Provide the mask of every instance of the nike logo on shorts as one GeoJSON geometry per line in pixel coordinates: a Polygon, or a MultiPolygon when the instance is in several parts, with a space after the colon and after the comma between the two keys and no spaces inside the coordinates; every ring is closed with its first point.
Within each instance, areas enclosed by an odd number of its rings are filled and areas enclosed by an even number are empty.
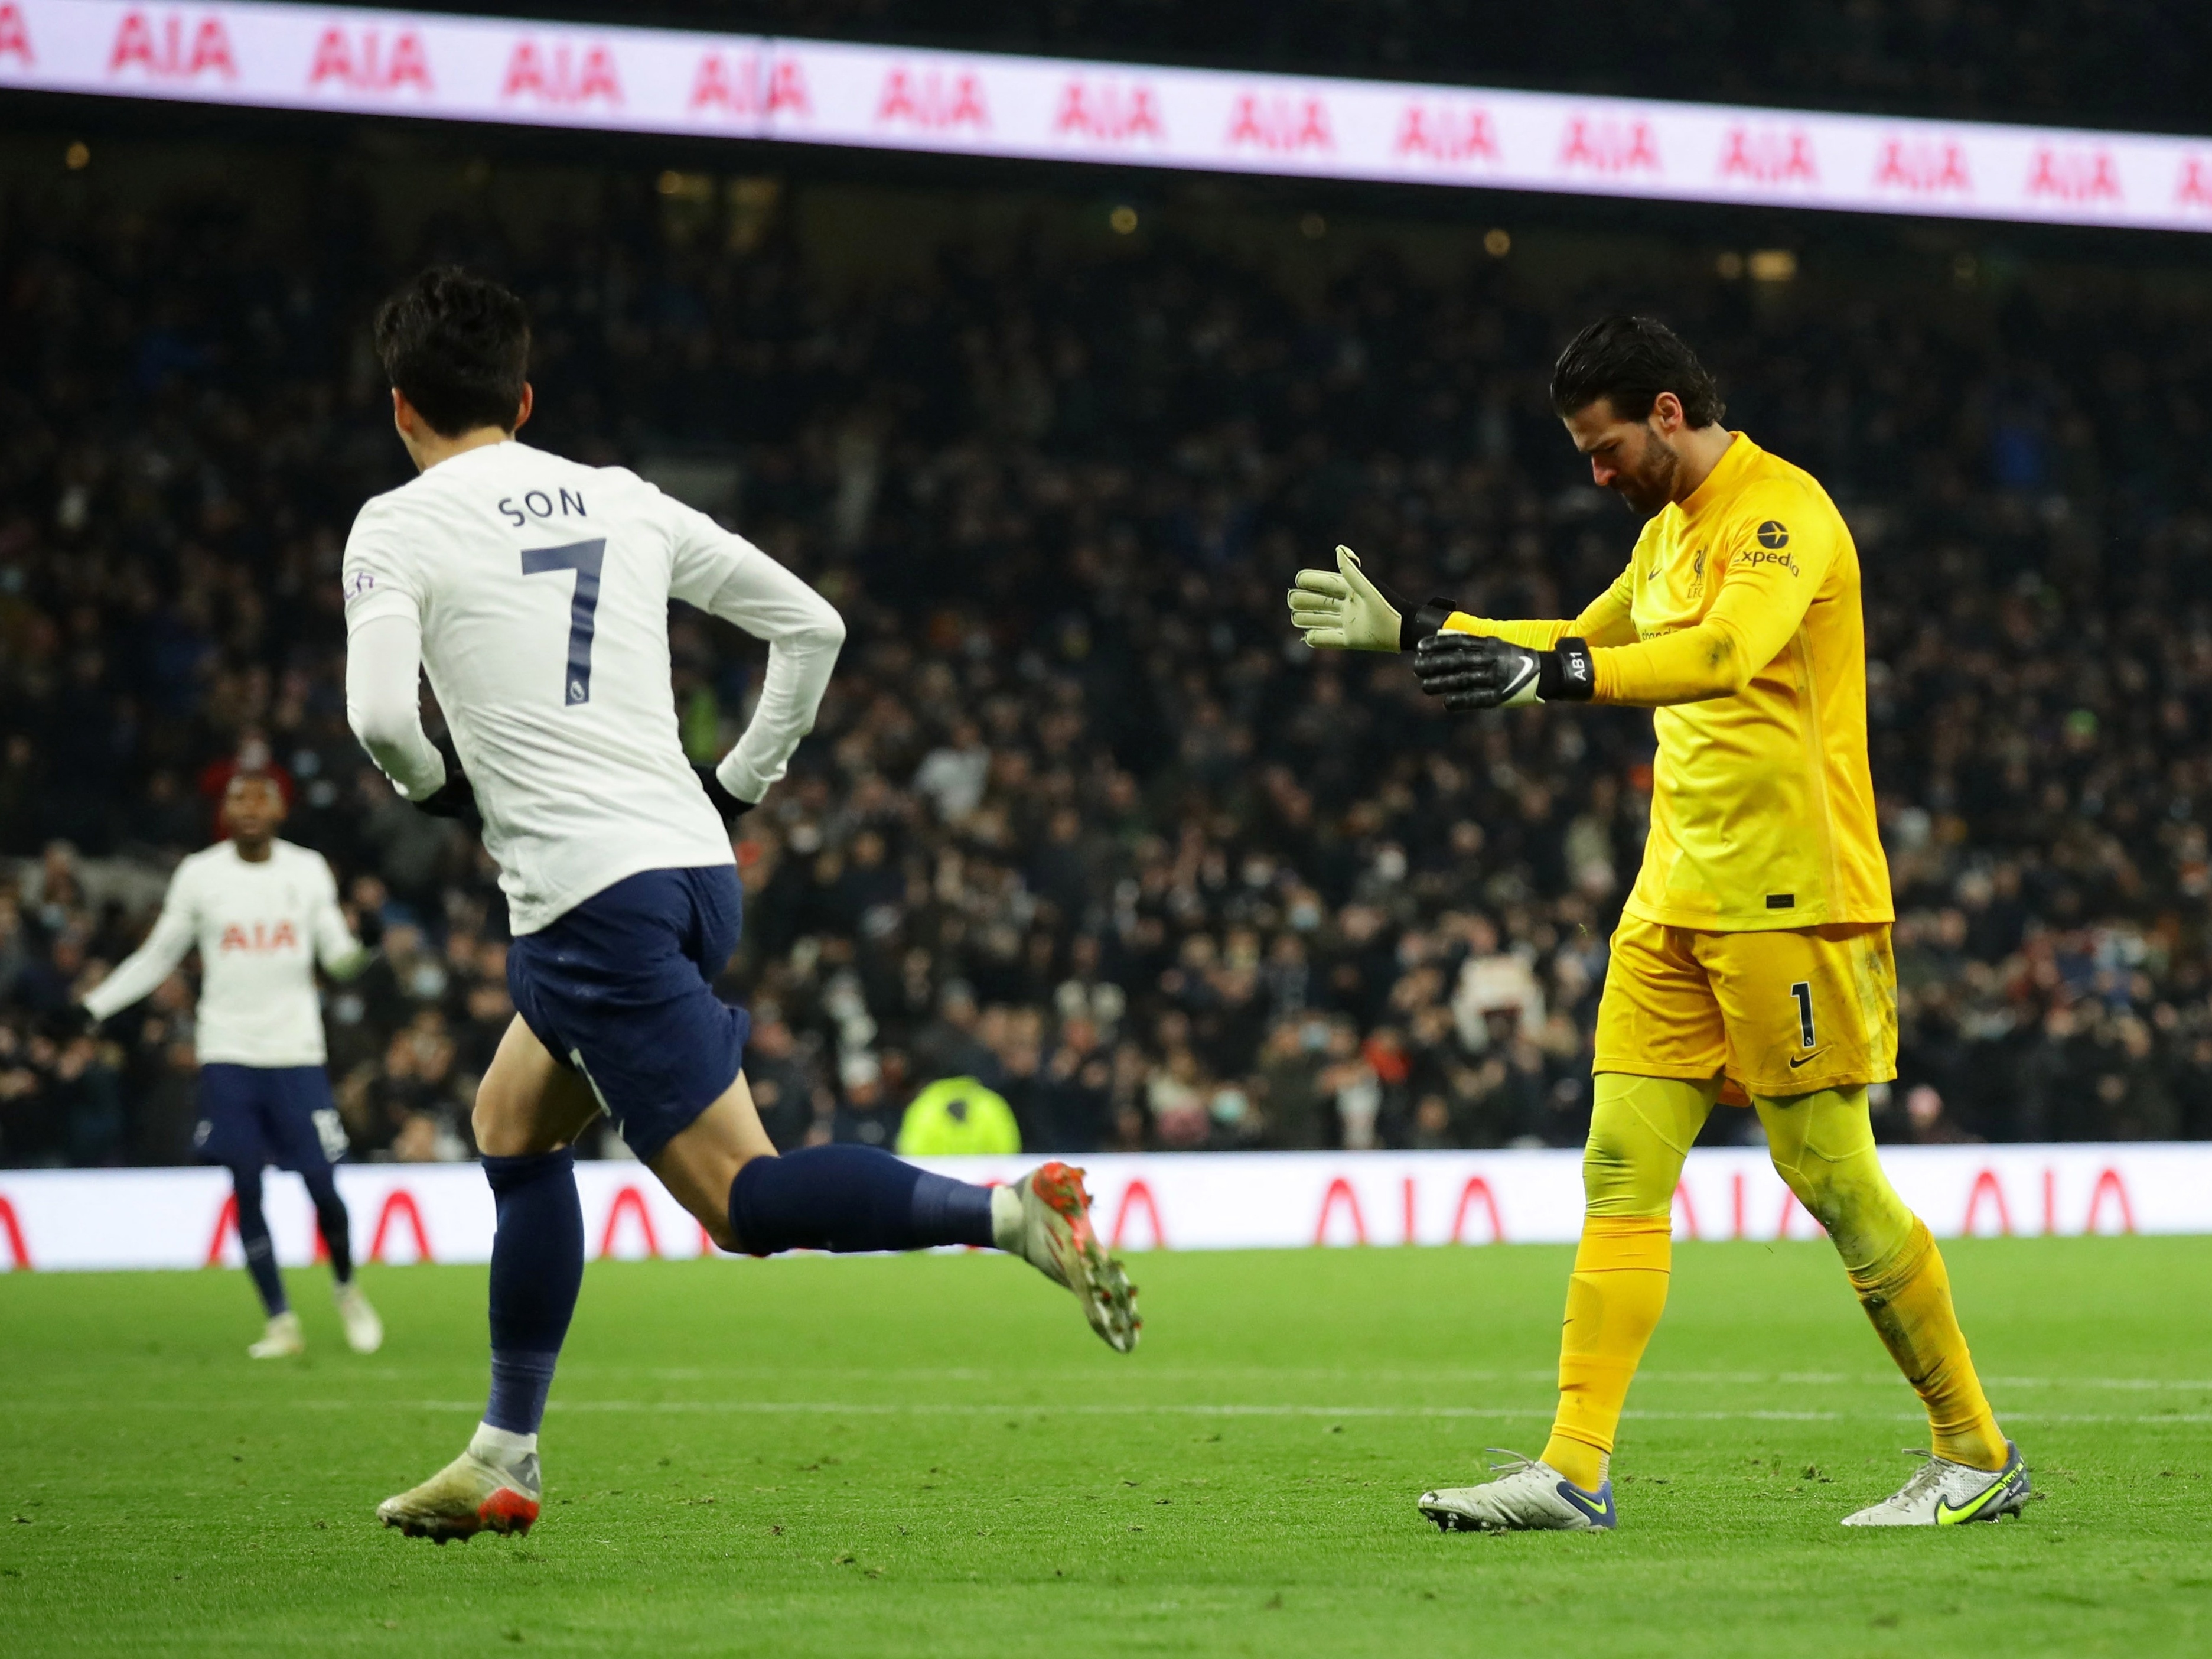
{"type": "Polygon", "coordinates": [[[1790,1070],[1797,1070],[1825,1052],[1825,1049],[1821,1049],[1798,1058],[1790,1059],[1788,1063],[1790,1070]]]}

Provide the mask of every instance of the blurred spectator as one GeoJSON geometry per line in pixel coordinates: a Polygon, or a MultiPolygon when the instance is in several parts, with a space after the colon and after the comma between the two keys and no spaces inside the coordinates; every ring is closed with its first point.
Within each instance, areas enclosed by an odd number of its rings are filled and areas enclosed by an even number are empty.
{"type": "MultiPolygon", "coordinates": [[[[852,627],[836,681],[792,774],[738,828],[746,929],[724,991],[754,1008],[747,1076],[773,1141],[891,1143],[909,1094],[961,1077],[1005,1099],[1029,1150],[1577,1144],[1588,1125],[1590,1038],[1613,920],[1639,860],[1651,785],[1649,717],[1596,709],[1443,719],[1395,661],[1319,657],[1293,643],[1279,608],[1289,573],[1346,540],[1405,591],[1447,592],[1491,614],[1567,615],[1616,576],[1635,527],[1604,513],[1540,400],[1551,351],[1595,311],[1655,298],[1637,268],[1668,271],[1658,298],[1716,364],[1742,427],[1819,474],[1853,522],[1865,568],[1871,748],[1899,909],[1900,1081],[1883,1133],[2003,1139],[2212,1135],[2212,493],[2186,438],[2204,419],[2212,292],[2184,271],[2019,266],[1997,297],[1963,277],[1942,304],[1880,226],[1802,290],[1697,275],[1659,238],[1578,289],[1479,252],[1410,269],[1383,236],[1277,266],[1174,236],[1022,255],[948,233],[935,273],[824,284],[825,232],[793,211],[744,249],[672,217],[649,181],[611,170],[584,192],[518,164],[507,187],[544,193],[555,236],[383,211],[350,186],[177,188],[144,205],[9,183],[0,203],[0,1160],[23,1164],[181,1160],[192,1124],[190,969],[88,1046],[49,1041],[42,1016],[132,947],[173,861],[211,834],[199,788],[250,753],[290,779],[294,834],[331,858],[352,909],[385,922],[382,961],[327,999],[333,1078],[359,1156],[467,1156],[469,1100],[507,1022],[505,908],[483,850],[395,796],[345,729],[337,556],[358,503],[405,475],[362,342],[368,306],[422,259],[461,253],[517,284],[538,316],[537,442],[596,461],[715,453],[743,479],[735,521],[831,594],[852,627]],[[202,345],[184,356],[146,343],[181,326],[202,345]]],[[[684,741],[707,755],[733,739],[758,681],[754,646],[686,613],[672,635],[684,741]]]]}

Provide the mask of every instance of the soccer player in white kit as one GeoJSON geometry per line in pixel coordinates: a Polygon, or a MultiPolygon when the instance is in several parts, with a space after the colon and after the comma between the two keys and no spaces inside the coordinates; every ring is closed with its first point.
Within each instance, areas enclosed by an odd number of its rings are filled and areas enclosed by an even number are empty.
{"type": "Polygon", "coordinates": [[[823,1145],[779,1158],[759,1122],[740,1064],[750,1020],[711,990],[739,934],[740,896],[726,820],[759,802],[811,727],[845,632],[836,610],[770,556],[623,468],[582,467],[515,441],[532,407],[527,318],[519,299],[490,282],[441,268],[425,272],[380,309],[374,329],[400,437],[421,476],[363,507],[344,553],[349,717],[357,736],[407,799],[480,827],[509,906],[509,985],[517,1013],[479,1087],[472,1121],[498,1211],[489,1283],[492,1383],[485,1416],[464,1454],[427,1482],[380,1505],[385,1524],[435,1540],[527,1530],[540,1512],[538,1429],[581,1281],[584,1236],[572,1161],[574,1139],[604,1109],[629,1146],[722,1248],[763,1255],[791,1247],[890,1251],[959,1243],[1012,1251],[1075,1293],[1094,1329],[1120,1352],[1138,1339],[1133,1290],[1092,1231],[1079,1171],[1048,1162],[1015,1186],[988,1189],[926,1173],[872,1147],[823,1145]],[[752,721],[712,773],[693,769],[678,743],[666,628],[671,598],[692,604],[769,642],[769,662],[752,721]],[[426,671],[451,731],[442,751],[419,721],[418,668],[426,671]]]}
{"type": "Polygon", "coordinates": [[[196,1033],[201,1113],[193,1138],[197,1155],[232,1171],[240,1241],[268,1318],[264,1335],[247,1350],[257,1359],[303,1352],[304,1333],[283,1290],[263,1206],[262,1169],[270,1164],[298,1172],[307,1185],[334,1277],[337,1302],[349,1346],[373,1353],[382,1341],[380,1320],[353,1279],[349,1217],[331,1173],[348,1145],[325,1070],[326,1051],[314,970],[318,959],[332,979],[351,979],[370,958],[345,924],[331,869],[320,854],[277,838],[286,804],[275,779],[246,772],[230,779],[222,812],[229,839],[180,861],[155,924],[140,947],[82,998],[82,1016],[96,1024],[155,991],[196,945],[203,965],[196,1033]]]}

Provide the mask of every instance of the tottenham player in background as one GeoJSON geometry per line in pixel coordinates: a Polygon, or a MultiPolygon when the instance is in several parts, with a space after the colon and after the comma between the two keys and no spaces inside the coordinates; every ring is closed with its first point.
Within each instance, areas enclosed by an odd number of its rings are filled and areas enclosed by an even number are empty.
{"type": "Polygon", "coordinates": [[[337,1302],[349,1347],[373,1353],[383,1340],[380,1320],[352,1278],[349,1217],[331,1170],[347,1144],[325,1070],[325,1046],[314,972],[317,959],[333,979],[351,979],[370,958],[346,926],[331,869],[320,854],[276,838],[287,808],[278,784],[266,774],[240,772],[229,782],[222,812],[229,839],[180,862],[157,921],[141,947],[82,998],[82,1018],[101,1022],[154,991],[197,944],[203,968],[196,1028],[201,1112],[193,1142],[202,1159],[229,1168],[234,1185],[238,1229],[247,1266],[268,1314],[265,1333],[247,1351],[256,1359],[298,1355],[305,1346],[300,1320],[289,1308],[263,1208],[262,1169],[270,1164],[298,1172],[307,1185],[336,1282],[337,1302]]]}
{"type": "Polygon", "coordinates": [[[1138,1338],[1133,1290],[1092,1232],[1079,1171],[1048,1162],[1013,1187],[979,1187],[924,1172],[872,1147],[822,1145],[779,1158],[758,1119],[740,1064],[750,1019],[711,991],[738,936],[740,895],[726,820],[759,802],[811,727],[846,631],[830,604],[761,550],[623,469],[581,467],[515,441],[532,407],[527,320],[519,299],[494,284],[445,268],[427,271],[381,308],[374,327],[399,436],[421,476],[362,508],[344,554],[349,718],[365,747],[410,801],[479,826],[509,906],[509,984],[517,1013],[479,1087],[472,1121],[498,1214],[489,1278],[491,1385],[487,1411],[465,1453],[427,1482],[380,1505],[384,1522],[433,1539],[527,1530],[540,1510],[538,1433],[556,1359],[580,1288],[584,1246],[572,1144],[599,1112],[722,1248],[763,1255],[797,1247],[862,1252],[964,1243],[1016,1252],[1077,1295],[1098,1334],[1122,1352],[1138,1338]],[[680,747],[672,692],[667,612],[674,597],[768,641],[769,662],[752,721],[718,768],[695,772],[680,747]],[[420,724],[417,669],[425,670],[451,732],[442,747],[420,724]]]}

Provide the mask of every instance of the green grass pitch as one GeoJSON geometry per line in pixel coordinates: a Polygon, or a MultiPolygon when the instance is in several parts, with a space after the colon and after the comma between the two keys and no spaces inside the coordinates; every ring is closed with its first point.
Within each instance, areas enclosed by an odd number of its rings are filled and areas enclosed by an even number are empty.
{"type": "Polygon", "coordinates": [[[593,1266],[546,1424],[547,1508],[532,1535],[437,1548],[374,1526],[372,1508],[459,1450],[483,1400],[483,1269],[370,1270],[390,1339],[371,1359],[344,1351],[319,1272],[290,1275],[312,1343],[302,1362],[248,1362],[258,1321],[241,1273],[0,1278],[0,1645],[10,1653],[699,1653],[784,1656],[1516,1653],[1921,1656],[1934,1652],[2177,1654],[2211,1651],[2212,1240],[1966,1241],[1945,1247],[1978,1363],[2045,1497],[2022,1520],[1937,1533],[1846,1533],[1838,1517],[1900,1485],[1923,1428],[1823,1245],[1679,1246],[1671,1307],[1633,1394],[1615,1468],[1623,1523],[1612,1535],[1442,1536],[1414,1512],[1419,1490],[1478,1477],[1486,1446],[1540,1447],[1568,1251],[1540,1247],[1139,1257],[1147,1326],[1140,1353],[1120,1359],[1091,1338],[1069,1299],[1014,1263],[986,1256],[593,1266]]]}

